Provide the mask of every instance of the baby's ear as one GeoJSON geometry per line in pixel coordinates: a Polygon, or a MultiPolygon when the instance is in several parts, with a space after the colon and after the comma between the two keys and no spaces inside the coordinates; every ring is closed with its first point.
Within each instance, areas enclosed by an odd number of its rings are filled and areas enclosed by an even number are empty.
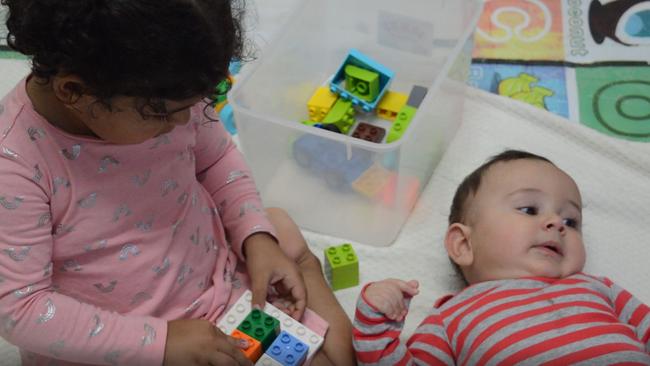
{"type": "Polygon", "coordinates": [[[445,246],[449,256],[453,262],[462,267],[468,266],[473,263],[473,253],[469,239],[471,229],[469,226],[459,223],[454,223],[448,227],[445,238],[445,246]]]}

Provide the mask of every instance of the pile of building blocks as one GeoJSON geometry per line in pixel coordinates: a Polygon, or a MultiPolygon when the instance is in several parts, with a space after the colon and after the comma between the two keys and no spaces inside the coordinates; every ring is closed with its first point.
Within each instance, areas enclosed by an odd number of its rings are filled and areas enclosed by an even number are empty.
{"type": "Polygon", "coordinates": [[[355,49],[351,49],[343,63],[333,77],[330,83],[330,90],[334,93],[338,94],[343,100],[349,100],[363,111],[367,113],[373,111],[386,92],[394,76],[394,72],[355,49]]]}
{"type": "Polygon", "coordinates": [[[251,308],[252,294],[248,289],[219,321],[216,326],[224,333],[237,338],[247,339],[249,347],[241,351],[256,365],[272,366],[285,365],[291,366],[303,364],[305,360],[310,359],[317,350],[322,346],[323,338],[299,322],[268,302],[262,310],[251,308]]]}
{"type": "Polygon", "coordinates": [[[358,258],[351,244],[346,243],[339,246],[333,246],[329,247],[324,250],[324,264],[325,276],[333,290],[338,290],[356,286],[359,284],[359,265],[358,258]]]}
{"type": "Polygon", "coordinates": [[[395,76],[393,71],[355,49],[351,49],[343,62],[331,79],[328,86],[319,86],[307,103],[308,119],[301,123],[377,143],[382,143],[387,134],[386,143],[393,142],[400,138],[408,126],[427,91],[423,86],[414,86],[409,96],[388,89],[395,76]],[[357,112],[366,116],[372,112],[376,113],[376,118],[392,122],[396,120],[395,128],[391,127],[388,133],[381,127],[377,125],[373,126],[376,133],[372,134],[365,133],[370,124],[366,121],[358,121],[357,112]],[[352,127],[358,122],[357,128],[352,127]]]}
{"type": "MultiPolygon", "coordinates": [[[[408,127],[427,92],[427,88],[415,84],[408,95],[388,89],[395,76],[391,70],[353,48],[327,85],[318,87],[307,103],[308,119],[301,123],[373,143],[391,143],[400,139],[408,127]]],[[[302,167],[322,176],[329,187],[338,191],[352,190],[368,198],[389,206],[394,204],[397,184],[405,184],[407,192],[406,206],[412,207],[420,187],[419,180],[414,177],[398,177],[391,161],[376,161],[369,149],[351,147],[346,144],[314,134],[305,134],[294,141],[293,148],[294,159],[302,167]]]]}

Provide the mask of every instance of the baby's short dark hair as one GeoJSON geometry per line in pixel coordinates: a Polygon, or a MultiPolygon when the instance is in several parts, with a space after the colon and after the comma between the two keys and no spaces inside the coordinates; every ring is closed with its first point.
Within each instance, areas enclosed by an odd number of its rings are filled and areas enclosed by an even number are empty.
{"type": "Polygon", "coordinates": [[[156,99],[180,100],[209,94],[220,81],[227,77],[228,66],[232,58],[242,58],[243,42],[240,19],[243,13],[243,0],[55,0],[0,0],[10,10],[7,22],[9,46],[32,58],[32,74],[46,81],[58,74],[76,75],[84,81],[85,89],[78,93],[94,96],[105,101],[117,95],[156,99]]]}
{"type": "Polygon", "coordinates": [[[482,178],[487,170],[496,163],[524,159],[541,160],[553,164],[549,159],[535,154],[520,150],[515,150],[509,149],[488,159],[485,163],[480,166],[467,176],[464,179],[458,187],[452,201],[448,221],[449,225],[456,223],[465,223],[466,217],[466,205],[469,198],[477,192],[481,184],[482,178]]]}

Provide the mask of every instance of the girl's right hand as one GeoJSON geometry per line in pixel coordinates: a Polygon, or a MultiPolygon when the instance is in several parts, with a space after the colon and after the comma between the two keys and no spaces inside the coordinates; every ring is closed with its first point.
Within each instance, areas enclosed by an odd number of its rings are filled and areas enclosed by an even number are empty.
{"type": "Polygon", "coordinates": [[[248,360],[240,349],[247,347],[246,341],[228,336],[208,321],[196,319],[182,319],[168,322],[168,327],[163,366],[205,366],[228,365],[253,365],[252,361],[248,360]]]}
{"type": "Polygon", "coordinates": [[[418,294],[418,288],[419,284],[415,279],[407,282],[399,279],[386,279],[381,281],[370,284],[365,290],[363,295],[366,301],[380,311],[388,318],[395,321],[402,321],[405,317],[407,313],[407,307],[405,299],[410,298],[418,294]]]}

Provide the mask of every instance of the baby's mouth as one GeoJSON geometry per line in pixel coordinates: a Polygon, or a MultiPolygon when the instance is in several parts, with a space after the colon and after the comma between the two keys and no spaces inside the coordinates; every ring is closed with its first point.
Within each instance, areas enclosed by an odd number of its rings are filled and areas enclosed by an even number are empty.
{"type": "Polygon", "coordinates": [[[563,256],[562,248],[560,246],[557,242],[549,241],[550,242],[545,242],[534,246],[534,248],[537,248],[545,251],[545,252],[559,256],[563,256]]]}

